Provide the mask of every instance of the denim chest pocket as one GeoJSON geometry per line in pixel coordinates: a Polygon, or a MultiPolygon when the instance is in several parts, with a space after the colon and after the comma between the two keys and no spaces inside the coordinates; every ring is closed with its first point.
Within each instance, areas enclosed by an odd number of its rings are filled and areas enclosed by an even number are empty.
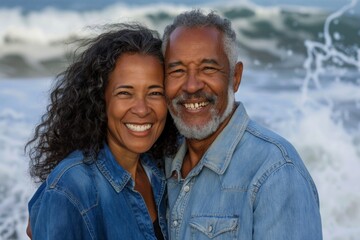
{"type": "Polygon", "coordinates": [[[189,223],[191,227],[191,233],[192,239],[196,240],[207,239],[212,239],[216,240],[225,239],[227,240],[232,239],[237,239],[238,221],[238,217],[223,217],[213,216],[209,217],[209,216],[204,217],[198,216],[196,217],[192,217],[189,223]]]}

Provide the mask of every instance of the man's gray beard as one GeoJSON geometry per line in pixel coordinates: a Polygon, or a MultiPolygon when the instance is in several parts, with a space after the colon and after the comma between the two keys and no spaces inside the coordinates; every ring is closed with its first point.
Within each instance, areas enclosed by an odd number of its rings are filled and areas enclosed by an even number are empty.
{"type": "MultiPolygon", "coordinates": [[[[197,125],[187,126],[185,122],[182,120],[181,116],[177,116],[169,107],[169,111],[179,132],[187,139],[194,139],[201,140],[206,138],[212,134],[218,129],[220,125],[231,113],[233,109],[235,102],[235,96],[234,91],[230,83],[228,90],[228,99],[227,106],[222,116],[219,116],[219,112],[214,109],[210,109],[211,116],[211,120],[204,125],[197,125]]],[[[176,108],[175,99],[170,103],[176,108]]],[[[213,104],[216,105],[217,101],[217,96],[213,104]]]]}

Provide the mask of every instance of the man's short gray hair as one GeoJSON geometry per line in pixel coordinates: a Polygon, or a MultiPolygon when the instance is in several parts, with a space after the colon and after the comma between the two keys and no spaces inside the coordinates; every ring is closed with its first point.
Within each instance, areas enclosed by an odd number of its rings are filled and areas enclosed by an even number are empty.
{"type": "Polygon", "coordinates": [[[178,15],[174,20],[172,24],[169,25],[165,28],[163,36],[162,51],[165,56],[166,49],[171,33],[178,27],[187,27],[191,28],[200,27],[214,27],[223,33],[223,43],[224,51],[229,61],[230,67],[232,70],[237,62],[238,54],[238,47],[236,41],[236,35],[235,31],[231,28],[231,22],[227,19],[221,17],[213,11],[206,15],[199,9],[194,9],[196,10],[187,11],[178,15]]]}

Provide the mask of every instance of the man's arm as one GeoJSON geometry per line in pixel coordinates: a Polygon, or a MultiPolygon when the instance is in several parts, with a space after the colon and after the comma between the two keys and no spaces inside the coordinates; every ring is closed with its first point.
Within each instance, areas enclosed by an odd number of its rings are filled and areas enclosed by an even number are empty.
{"type": "Polygon", "coordinates": [[[262,239],[285,240],[291,239],[294,240],[301,240],[305,239],[318,240],[322,240],[322,232],[318,201],[315,186],[311,185],[311,180],[306,178],[292,163],[286,163],[272,173],[259,185],[254,204],[254,235],[253,239],[264,240],[262,239]]]}

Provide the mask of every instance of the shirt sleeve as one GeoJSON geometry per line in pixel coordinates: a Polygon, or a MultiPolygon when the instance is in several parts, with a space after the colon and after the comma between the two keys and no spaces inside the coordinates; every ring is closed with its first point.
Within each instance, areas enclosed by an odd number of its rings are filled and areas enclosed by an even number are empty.
{"type": "Polygon", "coordinates": [[[290,239],[295,240],[300,240],[307,239],[318,240],[322,239],[322,233],[321,222],[317,194],[315,186],[291,163],[286,163],[264,178],[263,181],[257,190],[254,206],[254,226],[253,233],[254,235],[253,240],[286,240],[290,239]]]}
{"type": "Polygon", "coordinates": [[[76,201],[65,193],[52,188],[51,190],[45,190],[41,198],[40,198],[35,202],[30,210],[30,222],[33,239],[40,240],[46,239],[51,240],[62,239],[93,239],[90,234],[89,230],[83,215],[81,213],[76,205],[76,201]]]}

